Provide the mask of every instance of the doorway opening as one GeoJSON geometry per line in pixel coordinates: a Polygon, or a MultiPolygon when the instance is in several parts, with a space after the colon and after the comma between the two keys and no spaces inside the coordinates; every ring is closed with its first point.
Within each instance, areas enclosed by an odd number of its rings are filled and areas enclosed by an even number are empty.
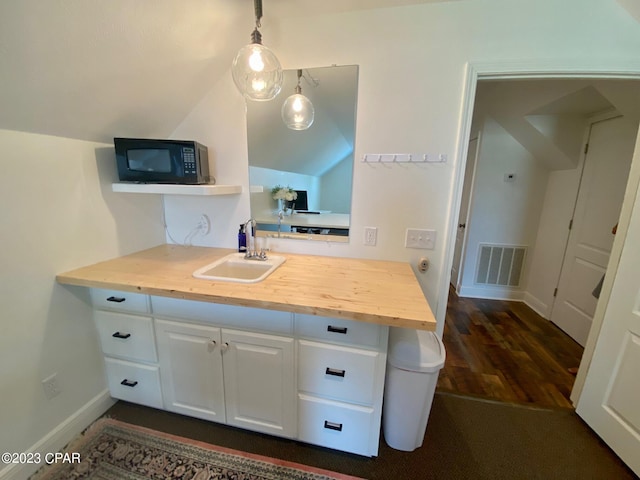
{"type": "Polygon", "coordinates": [[[597,301],[592,293],[605,271],[613,238],[610,230],[617,222],[638,128],[639,109],[631,96],[638,86],[637,80],[556,78],[552,79],[480,79],[477,83],[455,245],[451,281],[443,338],[449,357],[437,386],[442,390],[540,406],[572,406],[570,396],[597,301]],[[500,281],[506,260],[502,252],[516,249],[526,251],[517,286],[500,281]],[[597,259],[581,254],[580,249],[599,255],[597,259]],[[583,321],[578,333],[570,324],[583,321]],[[611,161],[611,155],[624,160],[619,164],[611,161]],[[590,155],[583,146],[590,144],[590,155]]]}

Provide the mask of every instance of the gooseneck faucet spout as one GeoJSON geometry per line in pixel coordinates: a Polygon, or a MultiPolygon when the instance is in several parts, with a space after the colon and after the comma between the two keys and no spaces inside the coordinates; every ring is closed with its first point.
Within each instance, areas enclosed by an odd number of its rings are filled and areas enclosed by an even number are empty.
{"type": "Polygon", "coordinates": [[[254,241],[254,228],[256,224],[255,219],[251,218],[245,222],[244,226],[244,230],[246,235],[247,243],[247,247],[246,251],[245,258],[250,258],[255,254],[254,241]]]}
{"type": "Polygon", "coordinates": [[[263,251],[259,252],[257,251],[254,233],[255,231],[256,223],[255,219],[251,218],[244,224],[244,230],[247,237],[247,249],[244,258],[252,260],[266,260],[267,258],[266,253],[263,251]]]}

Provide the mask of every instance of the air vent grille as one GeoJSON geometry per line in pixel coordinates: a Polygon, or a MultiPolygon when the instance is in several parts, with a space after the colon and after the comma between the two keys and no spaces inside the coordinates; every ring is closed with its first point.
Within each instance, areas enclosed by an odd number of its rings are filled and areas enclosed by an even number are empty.
{"type": "Polygon", "coordinates": [[[511,286],[516,287],[520,285],[521,276],[527,247],[521,246],[512,246],[481,244],[478,258],[476,278],[475,283],[482,285],[511,286]]]}

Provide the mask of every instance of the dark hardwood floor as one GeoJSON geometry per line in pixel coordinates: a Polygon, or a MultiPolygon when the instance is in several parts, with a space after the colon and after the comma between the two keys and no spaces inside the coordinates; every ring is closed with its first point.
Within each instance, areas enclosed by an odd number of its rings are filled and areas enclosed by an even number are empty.
{"type": "Polygon", "coordinates": [[[569,370],[578,367],[584,349],[550,321],[544,319],[522,302],[461,298],[450,288],[443,340],[446,350],[445,366],[440,373],[437,386],[439,391],[484,397],[499,401],[522,403],[545,407],[573,407],[569,398],[575,377],[569,370]]]}

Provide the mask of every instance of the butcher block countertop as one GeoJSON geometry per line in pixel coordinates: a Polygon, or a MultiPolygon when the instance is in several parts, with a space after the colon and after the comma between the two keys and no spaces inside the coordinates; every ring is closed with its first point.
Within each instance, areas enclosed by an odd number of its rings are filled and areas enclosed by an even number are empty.
{"type": "Polygon", "coordinates": [[[436,321],[409,263],[399,262],[278,253],[287,260],[263,281],[256,283],[243,283],[197,279],[191,275],[196,270],[234,251],[229,249],[163,245],[57,275],[57,281],[62,284],[110,289],[183,299],[260,308],[341,318],[372,323],[425,330],[435,330],[436,321]]]}

